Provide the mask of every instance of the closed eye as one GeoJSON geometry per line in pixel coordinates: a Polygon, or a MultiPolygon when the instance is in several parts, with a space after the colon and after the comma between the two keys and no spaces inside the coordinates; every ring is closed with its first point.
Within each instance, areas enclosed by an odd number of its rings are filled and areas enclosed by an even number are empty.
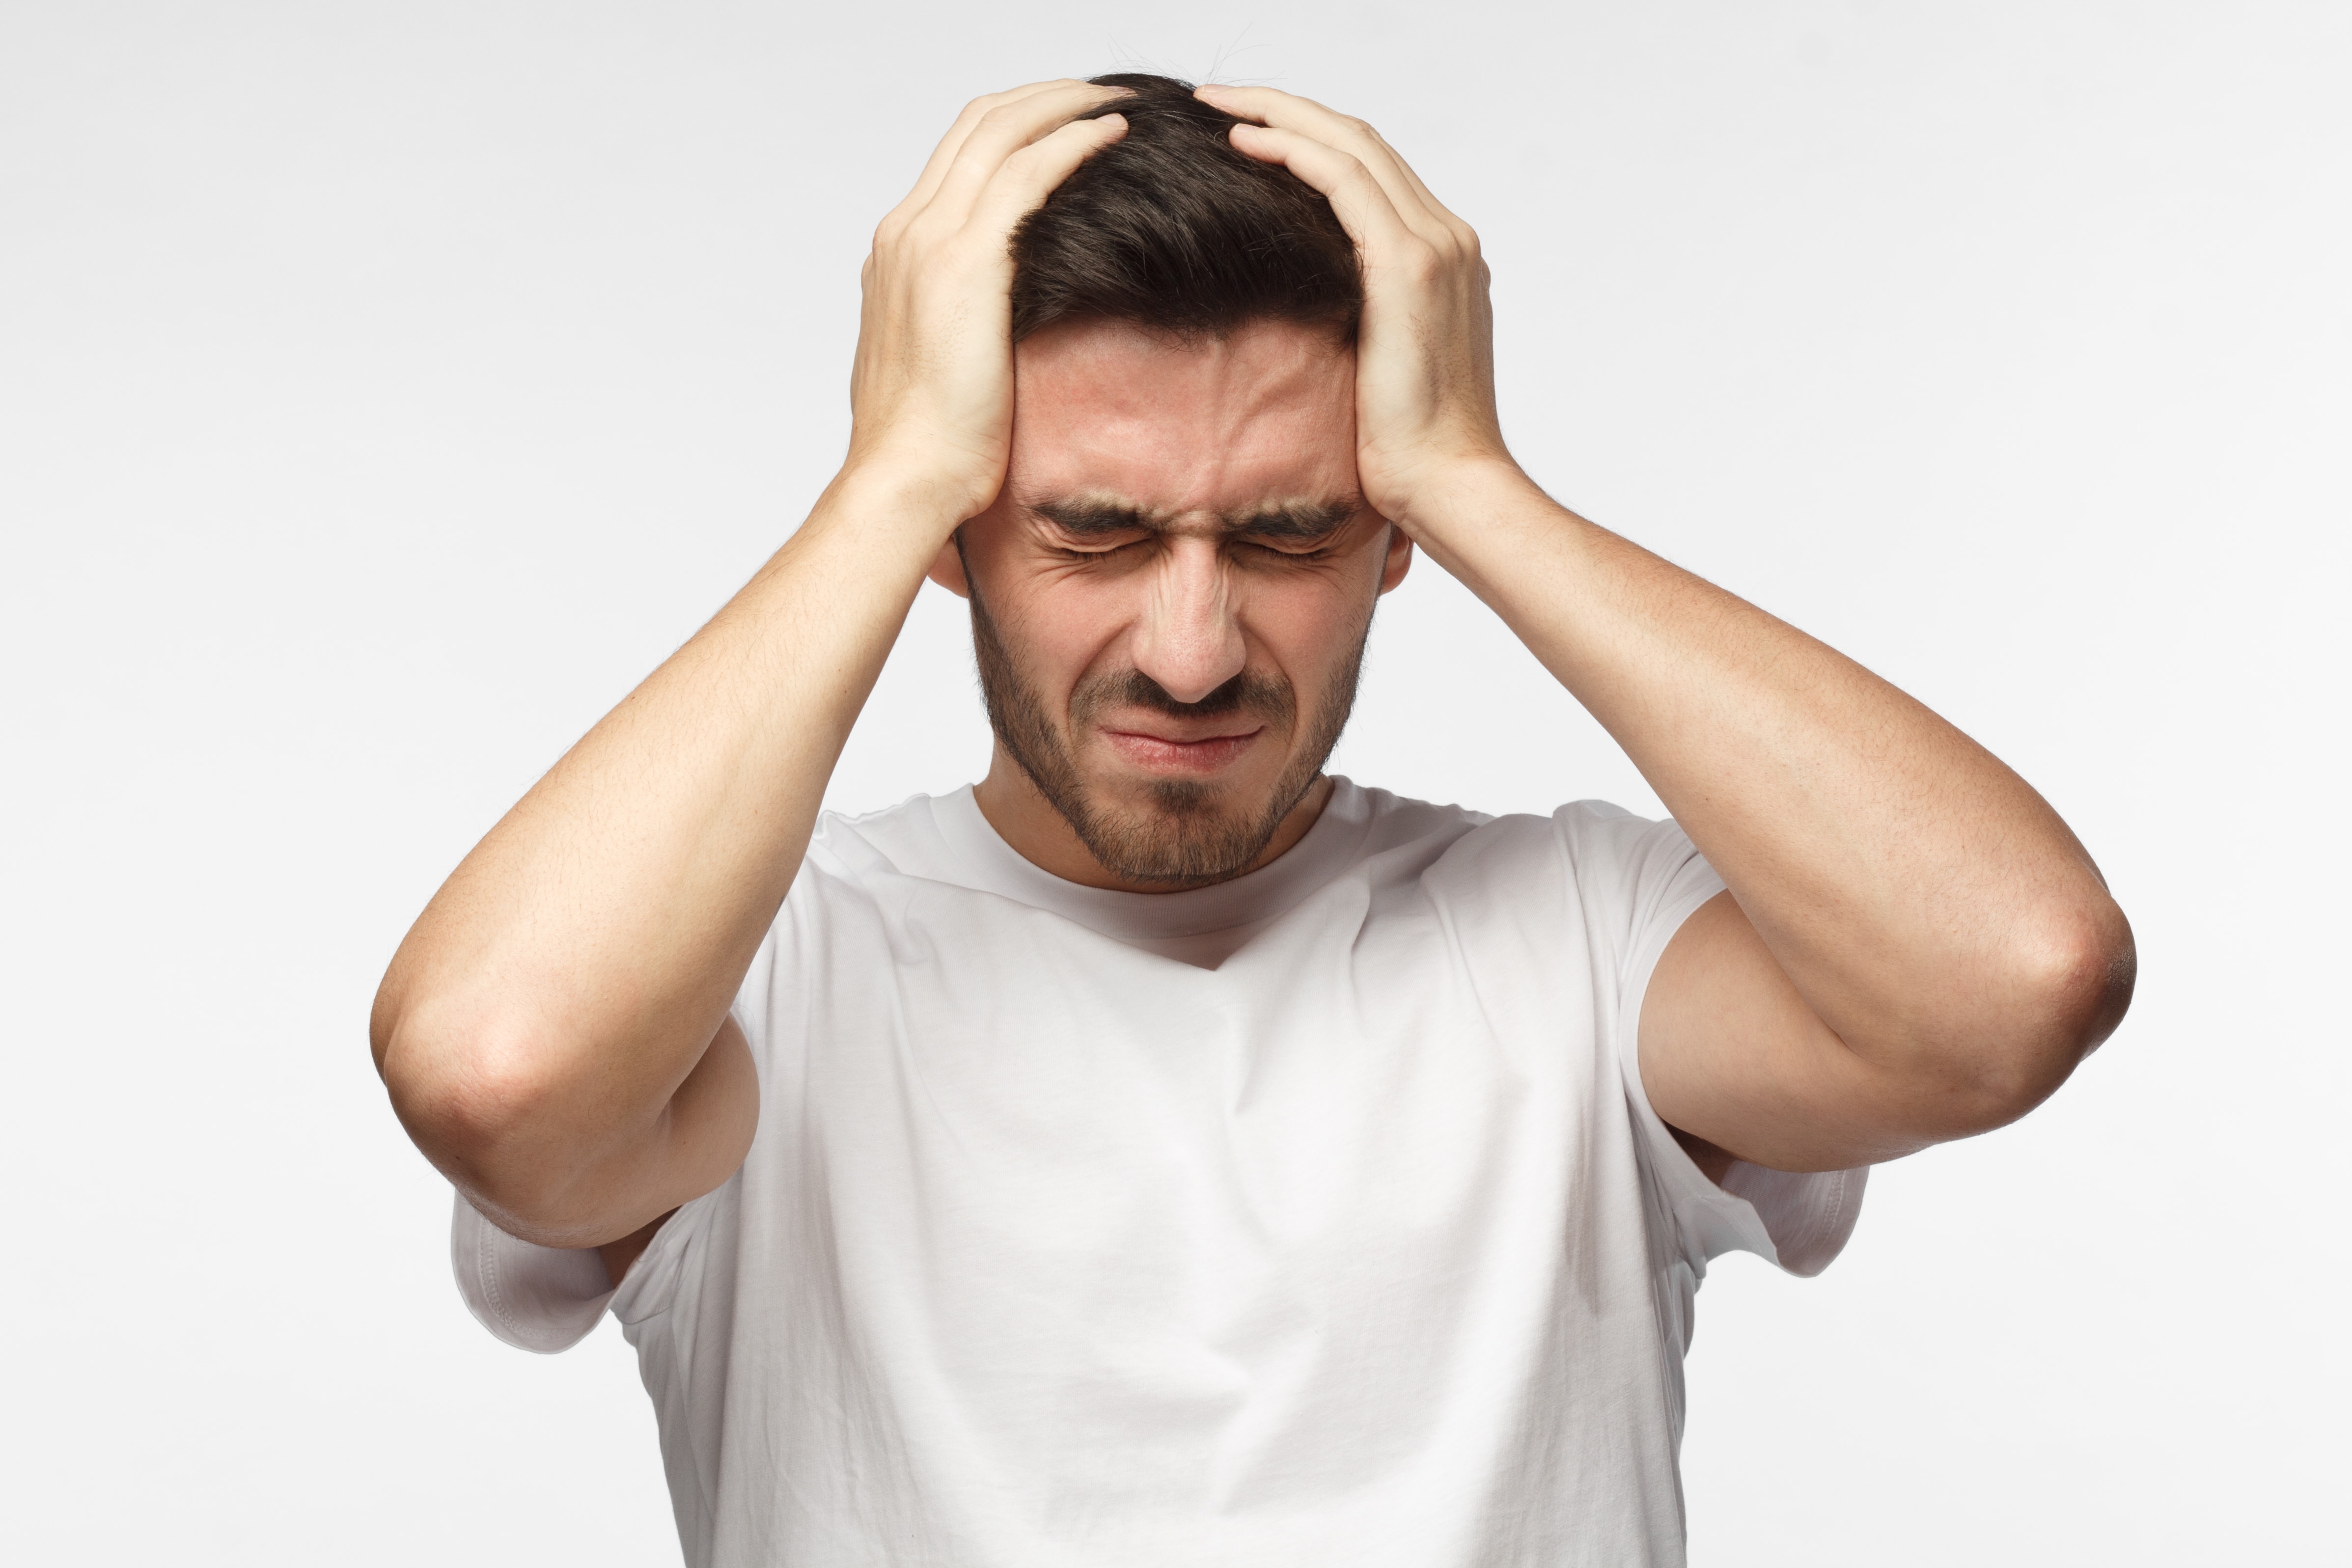
{"type": "MultiPolygon", "coordinates": [[[[1231,518],[1225,546],[1236,555],[1265,560],[1318,561],[1338,553],[1349,527],[1363,507],[1360,499],[1349,497],[1330,502],[1287,504],[1258,510],[1254,517],[1231,518]]],[[[1130,504],[1105,499],[1043,500],[1028,504],[1027,509],[1041,526],[1042,542],[1056,558],[1074,561],[1112,558],[1152,544],[1161,535],[1159,521],[1130,504]]]]}
{"type": "Polygon", "coordinates": [[[1058,541],[1051,547],[1056,554],[1067,559],[1097,559],[1115,555],[1151,543],[1152,535],[1141,534],[1132,538],[1105,541],[1089,538],[1058,541]]]}
{"type": "Polygon", "coordinates": [[[1269,537],[1263,536],[1236,538],[1235,545],[1264,554],[1295,559],[1318,559],[1335,553],[1339,542],[1337,531],[1320,536],[1304,538],[1287,535],[1269,537]]]}

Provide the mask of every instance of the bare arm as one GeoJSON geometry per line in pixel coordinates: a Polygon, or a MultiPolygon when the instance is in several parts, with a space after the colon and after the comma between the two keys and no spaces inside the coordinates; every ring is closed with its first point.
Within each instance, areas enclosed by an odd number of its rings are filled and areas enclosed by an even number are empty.
{"type": "Polygon", "coordinates": [[[1368,299],[1359,365],[1359,462],[1367,498],[1490,605],[1622,745],[1730,888],[1679,931],[1654,976],[1640,1026],[1643,1083],[1662,1117],[1693,1140],[1779,1169],[1837,1168],[1889,1157],[2012,1120],[2049,1093],[2120,1019],[2131,989],[2133,950],[2129,929],[2084,850],[2049,806],[2010,769],[1918,703],[1817,641],[1559,507],[1529,482],[1507,454],[1495,413],[1486,277],[1475,238],[1366,125],[1271,89],[1211,89],[1203,97],[1261,123],[1235,130],[1237,149],[1287,167],[1330,199],[1365,256],[1368,299]]]}
{"type": "Polygon", "coordinates": [[[1640,1026],[1644,1086],[1669,1124],[1744,1158],[1782,1169],[1832,1169],[1878,1161],[2008,1122],[2044,1099],[2120,1019],[2132,980],[2130,932],[2087,855],[2054,811],[2011,769],[1918,703],[1817,641],[1549,503],[1515,475],[1456,491],[1429,533],[1432,551],[1482,595],[1622,745],[1730,888],[1685,924],[1659,964],[1640,1026]]]}
{"type": "Polygon", "coordinates": [[[396,1111],[421,1149],[488,1215],[510,1232],[551,1246],[642,1242],[660,1216],[722,1183],[740,1162],[757,1126],[757,1089],[750,1051],[726,1011],[802,861],[829,775],[928,569],[957,524],[990,503],[1003,479],[1012,402],[1007,235],[1087,154],[1125,131],[1118,117],[1064,124],[1114,93],[1063,81],[977,100],[956,123],[908,198],[883,223],[866,269],[849,460],[801,528],[717,616],[568,753],[460,864],[408,934],[381,986],[372,1021],[372,1045],[396,1111]]]}

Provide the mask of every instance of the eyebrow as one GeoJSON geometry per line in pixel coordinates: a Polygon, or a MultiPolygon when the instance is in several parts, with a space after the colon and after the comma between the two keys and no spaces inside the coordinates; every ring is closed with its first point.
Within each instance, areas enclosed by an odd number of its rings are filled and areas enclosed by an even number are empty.
{"type": "MultiPolygon", "coordinates": [[[[1299,541],[1321,538],[1338,530],[1364,509],[1360,496],[1351,495],[1322,501],[1290,500],[1261,506],[1244,512],[1221,514],[1220,520],[1228,533],[1299,541]]],[[[1087,538],[1130,532],[1165,532],[1166,519],[1127,503],[1105,498],[1077,497],[1029,502],[1025,508],[1074,538],[1087,538]]]]}

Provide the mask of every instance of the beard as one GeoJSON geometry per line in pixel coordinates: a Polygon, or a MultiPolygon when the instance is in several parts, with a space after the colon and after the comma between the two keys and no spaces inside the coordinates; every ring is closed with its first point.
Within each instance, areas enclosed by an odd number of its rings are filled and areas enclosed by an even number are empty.
{"type": "Polygon", "coordinates": [[[1173,890],[1212,884],[1238,875],[1256,860],[1319,775],[1352,710],[1370,626],[1369,615],[1342,664],[1319,695],[1305,737],[1268,794],[1260,801],[1236,800],[1224,785],[1201,779],[1151,779],[1142,810],[1117,808],[1096,800],[1080,773],[1070,738],[1098,713],[1120,706],[1141,707],[1180,718],[1221,718],[1244,713],[1262,718],[1271,735],[1293,734],[1299,706],[1289,681],[1244,670],[1196,703],[1181,703],[1140,670],[1084,678],[1070,695],[1067,731],[1053,724],[1044,700],[1020,674],[974,584],[970,600],[976,662],[988,716],[999,743],[1104,868],[1123,881],[1173,890]]]}

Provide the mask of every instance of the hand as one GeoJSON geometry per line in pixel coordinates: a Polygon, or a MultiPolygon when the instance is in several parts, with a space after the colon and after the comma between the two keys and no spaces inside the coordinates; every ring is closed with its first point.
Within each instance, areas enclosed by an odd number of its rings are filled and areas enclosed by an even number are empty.
{"type": "Polygon", "coordinates": [[[1370,126],[1307,99],[1269,89],[1208,86],[1196,90],[1200,99],[1245,120],[1232,131],[1233,146],[1253,159],[1281,164],[1327,198],[1358,246],[1363,267],[1365,300],[1358,350],[1358,471],[1367,503],[1426,545],[1421,527],[1465,468],[1511,465],[1499,428],[1494,392],[1489,276],[1474,230],[1438,202],[1370,126]]]}
{"type": "Polygon", "coordinates": [[[1071,118],[1124,95],[1125,90],[1065,80],[1033,85],[972,100],[940,142],[909,195],[881,222],[862,275],[861,329],[851,383],[853,427],[847,468],[873,468],[940,497],[948,528],[985,509],[1001,489],[1008,458],[1013,392],[1010,324],[1011,233],[1087,155],[1124,136],[1128,122],[1118,114],[1080,121],[1071,118]]]}

